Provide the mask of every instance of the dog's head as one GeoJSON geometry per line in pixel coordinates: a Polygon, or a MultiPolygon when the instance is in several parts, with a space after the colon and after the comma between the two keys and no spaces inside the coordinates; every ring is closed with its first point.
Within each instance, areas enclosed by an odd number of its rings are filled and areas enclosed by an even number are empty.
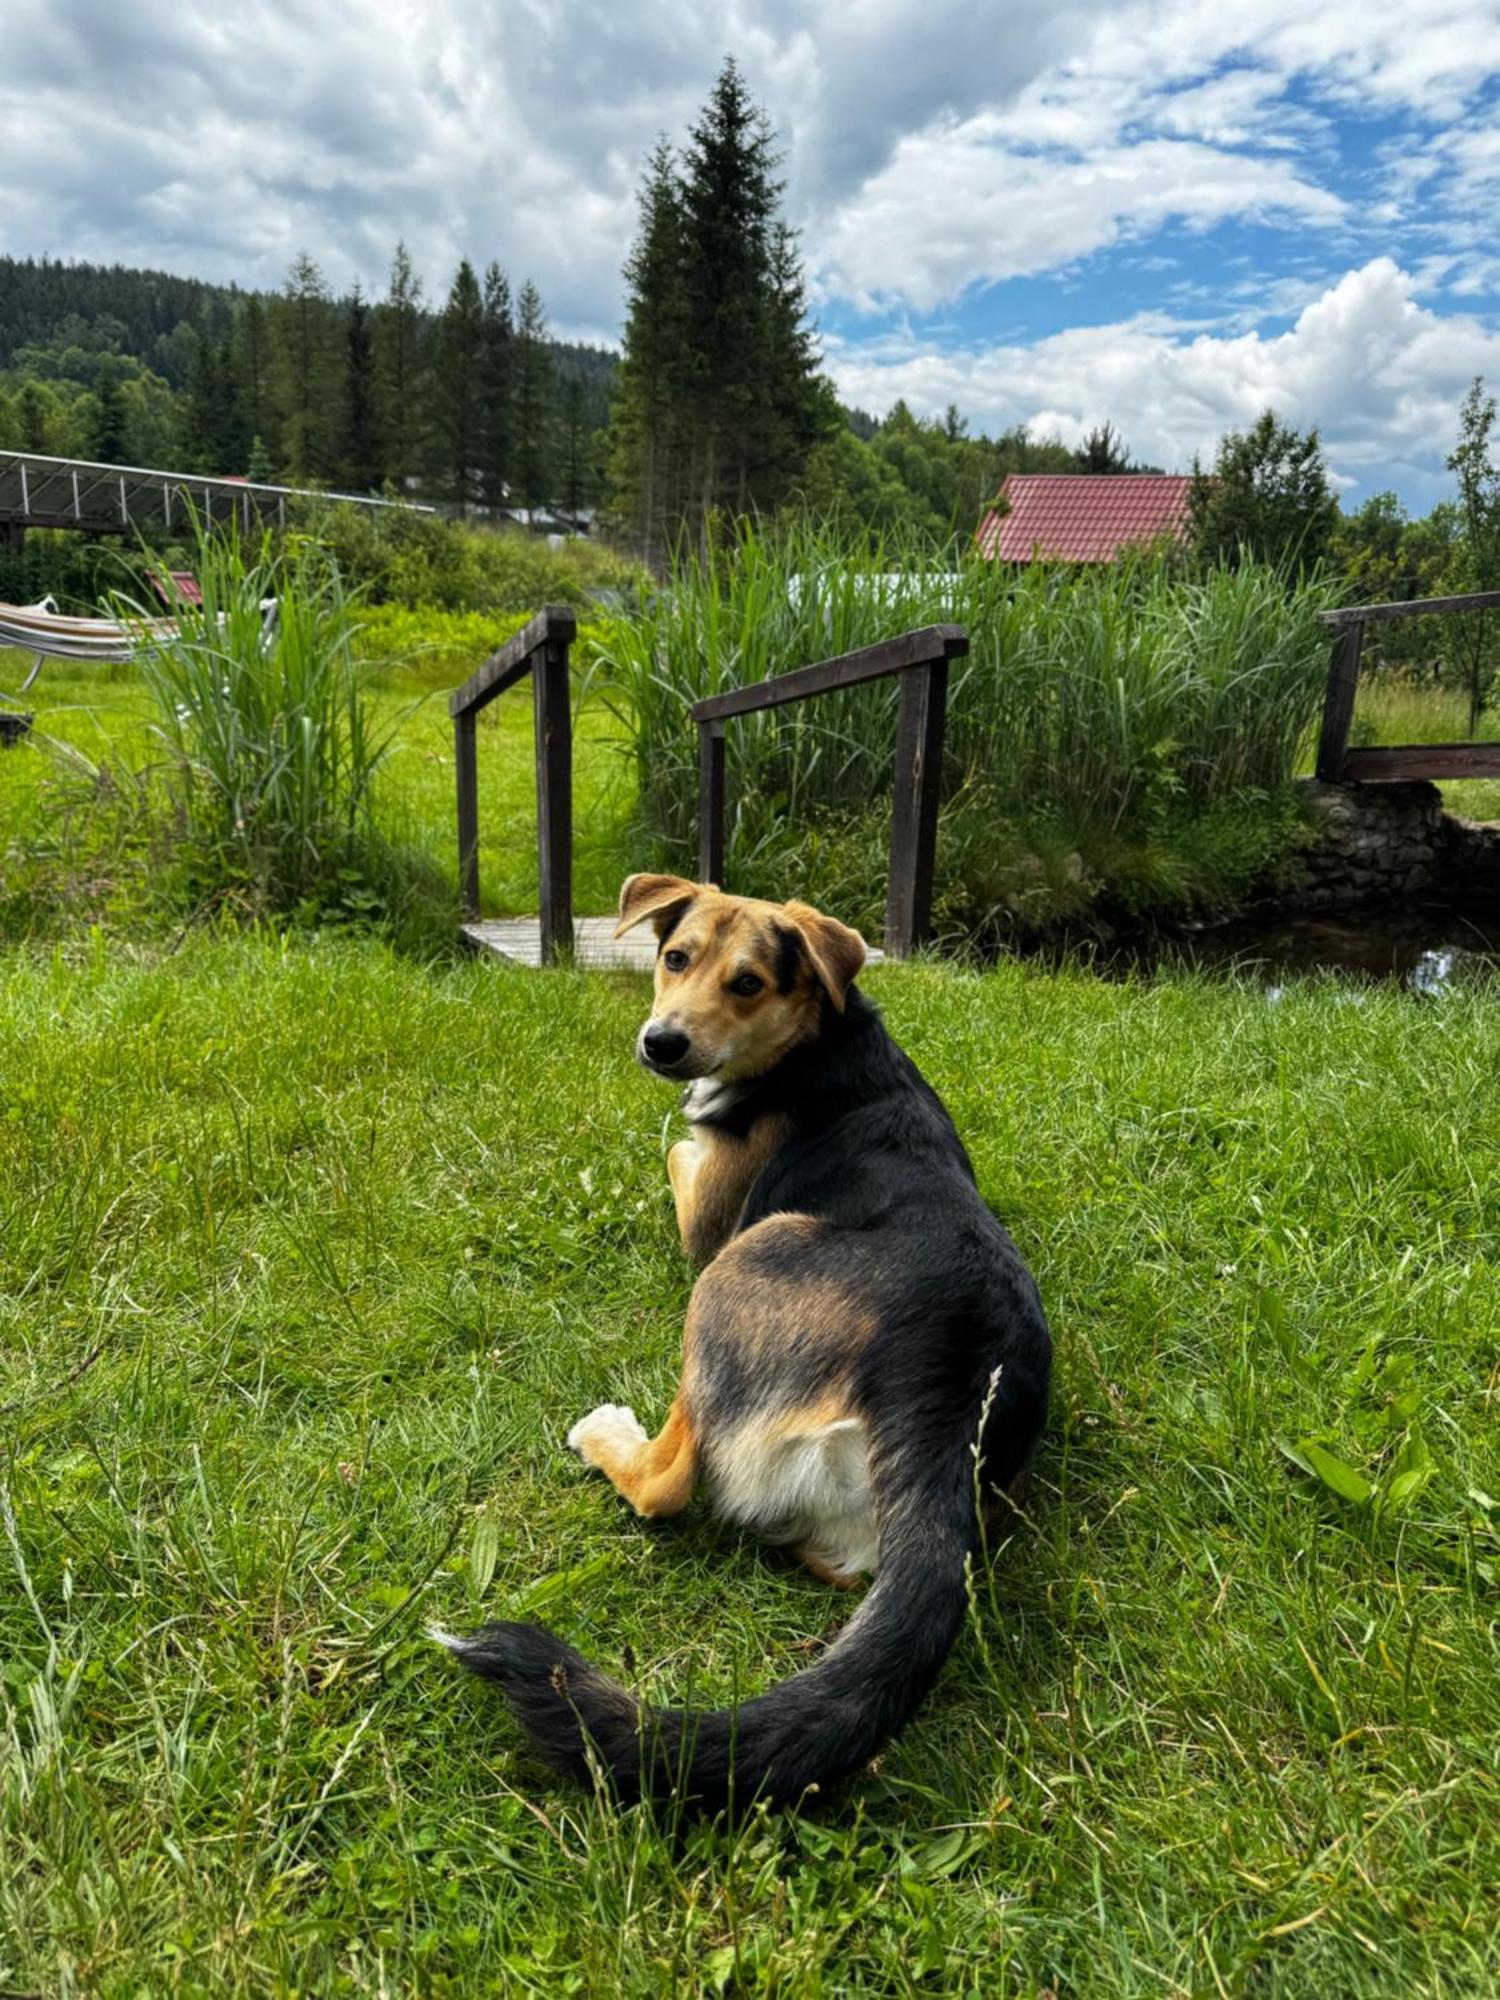
{"type": "Polygon", "coordinates": [[[800,902],[780,904],[723,894],[714,886],[668,876],[635,873],[622,885],[617,936],[649,920],[658,938],[654,1006],[636,1041],[637,1058],[644,1066],[669,1079],[715,1078],[737,1082],[766,1073],[793,1047],[817,1034],[825,998],[840,1012],[865,957],[865,943],[856,931],[800,902]]]}

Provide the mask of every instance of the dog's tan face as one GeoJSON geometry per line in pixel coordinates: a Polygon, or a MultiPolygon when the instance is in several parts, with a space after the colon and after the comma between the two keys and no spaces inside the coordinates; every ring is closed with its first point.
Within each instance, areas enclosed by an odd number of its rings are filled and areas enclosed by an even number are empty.
{"type": "Polygon", "coordinates": [[[675,877],[639,874],[628,877],[621,890],[618,935],[649,919],[659,937],[653,1013],[637,1036],[636,1058],[657,1074],[676,1080],[705,1078],[740,1081],[766,1073],[794,1046],[817,1033],[825,993],[839,1011],[866,954],[863,940],[850,928],[801,903],[778,904],[722,894],[716,887],[675,877]]]}

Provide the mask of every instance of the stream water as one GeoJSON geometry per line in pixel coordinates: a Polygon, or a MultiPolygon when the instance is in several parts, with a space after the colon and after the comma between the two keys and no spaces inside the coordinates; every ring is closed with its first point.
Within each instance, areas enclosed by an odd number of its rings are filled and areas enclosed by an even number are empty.
{"type": "Polygon", "coordinates": [[[1336,915],[1245,919],[1221,925],[1159,933],[1090,946],[1081,956],[1106,978],[1148,973],[1168,965],[1184,965],[1256,980],[1274,991],[1292,974],[1337,972],[1365,982],[1398,982],[1417,994],[1433,994],[1473,977],[1500,971],[1500,910],[1468,912],[1440,908],[1389,911],[1367,910],[1336,915]]]}

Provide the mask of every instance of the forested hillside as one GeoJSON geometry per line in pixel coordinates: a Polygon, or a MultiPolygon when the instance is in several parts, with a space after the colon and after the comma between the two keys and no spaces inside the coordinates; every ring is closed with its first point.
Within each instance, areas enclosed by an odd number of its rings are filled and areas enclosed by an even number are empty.
{"type": "Polygon", "coordinates": [[[543,301],[529,283],[516,290],[496,263],[480,275],[463,263],[443,298],[429,297],[404,248],[398,247],[383,296],[334,298],[316,264],[299,256],[281,291],[267,294],[158,271],[0,257],[0,446],[369,490],[388,484],[471,506],[587,508],[596,501],[616,360],[608,351],[551,340],[543,301]]]}

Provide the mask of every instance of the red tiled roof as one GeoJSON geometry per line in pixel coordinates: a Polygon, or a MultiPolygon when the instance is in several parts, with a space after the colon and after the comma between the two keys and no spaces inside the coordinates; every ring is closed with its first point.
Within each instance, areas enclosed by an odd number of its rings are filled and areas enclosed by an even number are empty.
{"type": "Polygon", "coordinates": [[[1001,483],[1000,496],[1011,504],[1009,513],[990,509],[981,521],[976,538],[981,553],[1001,560],[1025,563],[1036,557],[1076,562],[1110,561],[1123,547],[1148,544],[1167,534],[1179,539],[1185,534],[1191,476],[1148,474],[1011,474],[1001,483]]]}

